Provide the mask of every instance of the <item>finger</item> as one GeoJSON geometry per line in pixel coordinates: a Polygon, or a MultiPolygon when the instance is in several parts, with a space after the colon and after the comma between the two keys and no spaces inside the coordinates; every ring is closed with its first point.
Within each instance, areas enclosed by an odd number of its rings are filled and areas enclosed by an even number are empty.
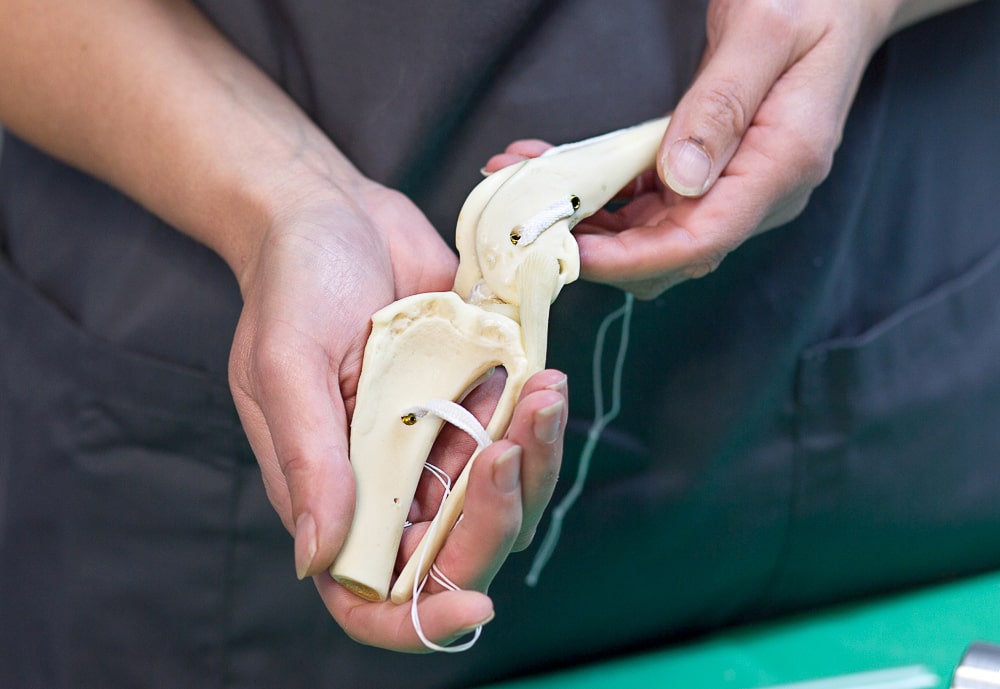
{"type": "Polygon", "coordinates": [[[488,175],[515,164],[522,162],[528,158],[520,155],[504,153],[495,155],[490,158],[482,169],[483,175],[488,175]]]}
{"type": "MultiPolygon", "coordinates": [[[[462,586],[479,586],[491,579],[510,551],[523,549],[530,543],[545,508],[551,498],[559,472],[567,413],[567,387],[565,374],[555,370],[546,370],[534,375],[525,383],[505,440],[484,450],[476,460],[465,498],[462,528],[453,531],[448,535],[449,550],[438,557],[437,563],[445,562],[457,552],[461,569],[456,572],[449,571],[448,576],[462,586]],[[477,498],[472,485],[482,465],[496,460],[497,453],[509,447],[511,440],[522,447],[520,504],[511,506],[510,497],[488,492],[477,498]],[[519,526],[513,543],[508,543],[508,529],[519,526]],[[485,528],[476,527],[476,511],[481,511],[485,528]],[[468,544],[463,544],[462,538],[468,538],[468,544]]],[[[427,529],[428,522],[413,524],[405,533],[400,552],[400,567],[413,557],[427,529]]],[[[419,517],[430,521],[441,503],[440,491],[426,495],[436,495],[437,499],[426,497],[419,517]]],[[[482,485],[490,485],[480,477],[482,485]]]]}
{"type": "Polygon", "coordinates": [[[513,164],[539,156],[552,147],[550,143],[536,139],[527,139],[513,142],[506,148],[504,153],[492,156],[482,170],[488,174],[513,164]]]}
{"type": "Polygon", "coordinates": [[[716,20],[717,45],[711,45],[702,69],[674,112],[661,145],[658,170],[663,182],[678,194],[696,197],[705,193],[714,183],[729,162],[768,92],[798,54],[795,31],[790,17],[773,3],[746,2],[734,5],[739,9],[729,9],[731,16],[716,20]]]}
{"type": "MultiPolygon", "coordinates": [[[[500,440],[483,450],[471,466],[461,517],[448,536],[432,563],[446,577],[461,589],[484,591],[506,559],[519,533],[523,518],[520,477],[523,453],[521,448],[507,440],[500,440]]],[[[411,526],[404,535],[400,551],[400,564],[420,556],[421,539],[432,524],[426,522],[411,526]]],[[[432,579],[427,582],[427,591],[440,591],[443,587],[432,579]]]]}
{"type": "MultiPolygon", "coordinates": [[[[523,513],[522,494],[535,496],[528,499],[538,503],[548,502],[557,472],[565,418],[566,378],[560,371],[547,370],[534,375],[525,385],[511,425],[513,435],[525,438],[533,453],[543,455],[530,472],[524,472],[524,452],[508,440],[497,441],[481,453],[471,471],[463,519],[455,528],[436,560],[436,566],[463,589],[486,589],[522,532],[523,513]],[[528,478],[535,488],[525,488],[521,479],[525,473],[542,475],[542,480],[528,478]],[[554,413],[559,420],[554,424],[549,420],[554,413]]],[[[368,603],[351,594],[323,574],[316,578],[317,585],[331,612],[347,633],[360,642],[410,652],[426,650],[413,627],[408,606],[368,603]]],[[[443,591],[430,581],[425,591],[439,591],[422,597],[419,603],[421,625],[427,637],[444,646],[493,618],[492,602],[483,594],[468,590],[457,592],[443,591]]],[[[408,533],[403,546],[404,554],[409,557],[423,530],[415,526],[408,533]]],[[[540,512],[544,503],[533,508],[540,512]]]]}
{"type": "Polygon", "coordinates": [[[525,139],[512,142],[506,149],[507,153],[520,155],[527,158],[533,158],[541,155],[554,146],[550,142],[538,139],[525,139]]]}
{"type": "Polygon", "coordinates": [[[587,279],[620,287],[643,299],[652,299],[679,282],[702,277],[715,270],[724,258],[750,236],[794,216],[805,205],[814,176],[795,161],[802,148],[778,132],[761,130],[754,132],[756,138],[770,138],[743,147],[725,174],[702,199],[685,198],[678,203],[658,204],[648,195],[616,214],[622,227],[614,232],[579,233],[577,237],[581,260],[581,275],[587,279]]]}
{"type": "MultiPolygon", "coordinates": [[[[492,604],[484,594],[475,591],[485,591],[508,555],[520,529],[522,513],[520,476],[522,449],[505,439],[488,446],[476,460],[470,472],[463,517],[452,531],[433,564],[462,590],[458,592],[444,591],[433,579],[429,580],[419,604],[421,626],[426,636],[437,643],[446,643],[493,618],[492,604]]],[[[408,606],[397,606],[387,603],[369,604],[337,586],[323,574],[315,578],[331,612],[344,629],[354,638],[365,643],[402,650],[418,651],[424,648],[413,627],[408,606]]],[[[422,530],[412,527],[404,538],[403,553],[405,558],[412,556],[422,530]]]]}
{"type": "Polygon", "coordinates": [[[643,299],[653,298],[666,289],[681,282],[702,277],[715,270],[724,258],[753,232],[765,213],[765,185],[771,183],[764,169],[759,171],[766,174],[729,175],[720,180],[703,199],[686,199],[679,203],[659,206],[647,199],[641,200],[629,219],[637,222],[615,233],[586,233],[577,236],[581,260],[581,274],[587,279],[620,287],[643,299]]]}
{"type": "MultiPolygon", "coordinates": [[[[524,452],[522,475],[523,523],[513,550],[521,550],[528,546],[554,490],[562,458],[563,438],[568,413],[567,382],[565,374],[556,370],[544,370],[534,375],[524,384],[506,433],[506,438],[521,446],[524,452]]],[[[434,462],[456,477],[474,448],[470,438],[458,429],[446,428],[440,437],[447,440],[447,457],[435,458],[434,462]]],[[[431,478],[423,483],[418,509],[410,513],[410,519],[415,522],[421,519],[432,519],[440,502],[440,486],[431,478]]],[[[492,388],[488,393],[491,402],[495,402],[503,383],[499,373],[479,388],[492,388]]],[[[481,399],[468,406],[482,422],[490,414],[484,414],[481,399]]],[[[422,533],[422,529],[415,525],[412,530],[414,534],[422,533]]]]}
{"type": "Polygon", "coordinates": [[[634,227],[612,235],[586,235],[578,238],[581,255],[581,275],[586,279],[619,287],[642,299],[651,299],[669,287],[684,281],[701,277],[715,269],[725,252],[688,231],[685,227],[668,218],[654,224],[634,227]]]}
{"type": "MultiPolygon", "coordinates": [[[[360,599],[324,574],[313,578],[321,596],[334,618],[349,636],[360,643],[403,652],[428,652],[412,624],[411,605],[396,605],[390,602],[373,603],[360,599]]],[[[446,645],[492,620],[495,613],[491,599],[478,591],[446,591],[421,597],[418,604],[421,627],[428,639],[437,644],[446,645]]]]}
{"type": "Polygon", "coordinates": [[[553,494],[561,465],[564,435],[568,414],[567,380],[565,374],[554,370],[547,370],[534,375],[525,385],[507,433],[507,438],[523,448],[523,456],[521,468],[522,526],[511,550],[520,551],[530,545],[542,516],[553,494]]]}
{"type": "Polygon", "coordinates": [[[256,438],[254,444],[271,498],[285,525],[295,535],[295,560],[297,573],[301,579],[324,570],[331,564],[345,537],[354,510],[354,481],[347,454],[348,427],[338,382],[329,372],[330,368],[326,353],[279,323],[257,338],[252,355],[254,388],[259,414],[251,414],[250,425],[256,438]]]}
{"type": "MultiPolygon", "coordinates": [[[[455,481],[476,448],[476,440],[465,431],[451,424],[445,424],[442,429],[428,457],[428,462],[442,469],[455,481]]],[[[478,421],[483,427],[487,426],[505,387],[507,379],[506,372],[501,366],[483,376],[460,402],[478,421]]],[[[411,522],[424,518],[429,520],[438,506],[436,481],[426,475],[420,486],[430,485],[433,489],[427,494],[418,488],[416,503],[417,511],[411,514],[411,522]]]]}
{"type": "Polygon", "coordinates": [[[647,170],[632,180],[632,181],[616,194],[612,201],[626,201],[640,196],[647,193],[659,190],[661,185],[655,170],[647,170]]]}

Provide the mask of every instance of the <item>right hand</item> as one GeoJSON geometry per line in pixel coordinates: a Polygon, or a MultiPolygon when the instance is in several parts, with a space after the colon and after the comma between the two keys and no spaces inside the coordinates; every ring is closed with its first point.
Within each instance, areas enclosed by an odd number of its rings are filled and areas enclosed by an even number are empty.
{"type": "MultiPolygon", "coordinates": [[[[813,191],[828,175],[852,103],[870,56],[889,35],[914,21],[968,2],[964,0],[855,0],[827,3],[804,0],[711,0],[706,20],[708,41],[697,76],[676,107],[657,154],[657,171],[640,176],[624,193],[630,200],[614,212],[599,212],[577,225],[582,277],[633,292],[638,298],[652,299],[683,280],[705,276],[748,238],[793,220],[805,207],[813,191]]],[[[549,144],[535,140],[516,141],[486,164],[487,172],[542,154],[549,144]]]]}

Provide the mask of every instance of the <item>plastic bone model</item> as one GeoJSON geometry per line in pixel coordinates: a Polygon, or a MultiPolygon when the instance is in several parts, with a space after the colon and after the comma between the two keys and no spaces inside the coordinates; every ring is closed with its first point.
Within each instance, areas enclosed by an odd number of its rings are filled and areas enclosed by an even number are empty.
{"type": "MultiPolygon", "coordinates": [[[[355,515],[346,541],[330,572],[337,581],[363,598],[375,601],[386,599],[407,515],[425,463],[443,422],[429,415],[421,417],[409,410],[422,408],[429,400],[459,401],[498,365],[506,368],[506,384],[485,431],[494,440],[505,433],[524,382],[545,365],[549,308],[564,286],[579,276],[579,251],[571,230],[576,223],[602,208],[619,190],[652,165],[669,118],[663,118],[579,142],[556,147],[539,157],[504,168],[486,178],[469,195],[457,220],[456,241],[460,259],[453,292],[416,294],[393,303],[376,313],[364,356],[350,438],[350,455],[356,482],[355,515]]],[[[397,604],[409,601],[415,581],[421,581],[460,515],[473,454],[424,538],[396,581],[391,596],[397,604]]]]}

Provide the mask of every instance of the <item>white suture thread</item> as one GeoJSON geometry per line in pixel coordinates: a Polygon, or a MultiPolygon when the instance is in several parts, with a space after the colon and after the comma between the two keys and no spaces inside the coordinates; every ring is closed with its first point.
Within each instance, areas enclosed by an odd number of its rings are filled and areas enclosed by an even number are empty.
{"type": "MultiPolygon", "coordinates": [[[[430,399],[423,405],[411,407],[403,411],[402,416],[412,415],[418,419],[431,414],[455,426],[473,437],[481,450],[493,442],[482,425],[467,409],[452,401],[437,399],[430,399]]],[[[432,565],[429,574],[419,580],[415,578],[413,583],[411,609],[411,620],[418,637],[427,649],[440,652],[451,653],[463,652],[471,648],[481,636],[482,626],[477,627],[472,638],[466,642],[458,645],[444,646],[431,641],[424,632],[419,618],[418,599],[428,579],[431,578],[448,590],[457,591],[461,588],[450,580],[436,565],[432,565]]],[[[425,463],[424,468],[428,471],[440,482],[444,489],[440,504],[424,538],[417,564],[417,571],[423,571],[434,535],[440,526],[439,518],[443,510],[445,502],[451,491],[451,480],[447,473],[438,467],[425,463]]]]}
{"type": "Polygon", "coordinates": [[[422,418],[428,414],[435,416],[446,422],[455,426],[472,437],[480,448],[488,446],[492,441],[485,429],[472,413],[458,403],[448,400],[432,398],[428,400],[422,405],[415,405],[403,411],[402,415],[407,416],[411,415],[417,419],[422,418]]]}
{"type": "Polygon", "coordinates": [[[577,209],[580,201],[572,195],[551,204],[532,216],[525,222],[521,224],[517,231],[518,235],[517,246],[526,246],[532,243],[546,230],[561,220],[571,217],[577,209]]]}
{"type": "Polygon", "coordinates": [[[604,318],[596,335],[592,369],[595,409],[594,419],[588,431],[586,441],[579,457],[577,473],[573,484],[567,493],[553,510],[549,527],[534,558],[525,582],[529,586],[535,586],[556,548],[566,515],[581,494],[586,480],[593,454],[604,430],[621,412],[621,379],[630,337],[630,327],[634,298],[631,293],[626,293],[624,304],[604,318]],[[604,405],[602,366],[604,345],[608,330],[613,322],[618,319],[622,321],[618,348],[612,378],[611,407],[605,412],[604,405]]]}

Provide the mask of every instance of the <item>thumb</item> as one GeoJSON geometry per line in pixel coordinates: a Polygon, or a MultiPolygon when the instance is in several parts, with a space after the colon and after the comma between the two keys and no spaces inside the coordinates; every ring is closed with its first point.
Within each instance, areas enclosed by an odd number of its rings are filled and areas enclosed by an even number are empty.
{"type": "Polygon", "coordinates": [[[301,413],[289,424],[281,413],[272,414],[271,433],[278,461],[287,487],[294,526],[294,544],[296,572],[300,579],[320,573],[331,566],[343,543],[354,512],[354,476],[348,460],[346,413],[337,399],[331,400],[325,386],[320,386],[314,395],[305,394],[293,401],[289,408],[303,410],[313,404],[314,413],[301,413]]]}
{"type": "Polygon", "coordinates": [[[758,109],[773,85],[788,66],[790,51],[778,45],[761,46],[760,29],[754,29],[752,23],[741,21],[719,36],[718,45],[710,48],[699,74],[674,111],[660,148],[658,170],[662,182],[679,195],[693,197],[702,196],[714,184],[737,150],[758,109]]]}
{"type": "Polygon", "coordinates": [[[323,353],[289,347],[276,357],[257,351],[252,394],[242,389],[235,396],[243,424],[259,462],[269,498],[288,529],[294,534],[296,571],[300,578],[313,575],[330,566],[345,538],[354,511],[354,478],[348,459],[347,442],[348,428],[346,411],[336,381],[328,379],[329,364],[323,353]]]}

